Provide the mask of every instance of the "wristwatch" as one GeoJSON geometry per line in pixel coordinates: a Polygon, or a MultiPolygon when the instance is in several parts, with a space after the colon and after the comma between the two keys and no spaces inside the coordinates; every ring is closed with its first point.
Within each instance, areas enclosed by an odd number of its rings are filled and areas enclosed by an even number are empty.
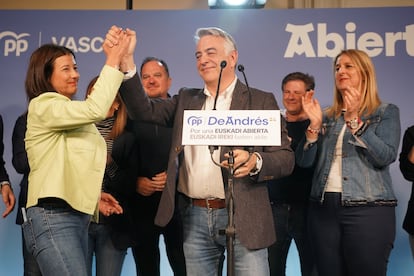
{"type": "Polygon", "coordinates": [[[360,123],[361,123],[361,119],[359,117],[357,118],[351,119],[350,121],[346,121],[347,126],[352,130],[354,130],[358,128],[360,123]]]}
{"type": "Polygon", "coordinates": [[[250,175],[251,176],[259,173],[260,169],[261,171],[263,161],[259,153],[255,152],[252,154],[256,155],[257,159],[256,160],[256,167],[249,173],[250,175]]]}

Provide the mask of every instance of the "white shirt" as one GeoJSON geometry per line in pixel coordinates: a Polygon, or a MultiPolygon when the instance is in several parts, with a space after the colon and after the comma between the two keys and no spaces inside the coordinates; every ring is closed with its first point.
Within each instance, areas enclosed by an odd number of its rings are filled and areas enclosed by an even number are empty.
{"type": "MultiPolygon", "coordinates": [[[[203,199],[210,198],[216,198],[225,199],[225,192],[221,169],[219,166],[215,165],[211,158],[210,152],[208,146],[184,146],[184,160],[179,169],[179,175],[178,190],[191,198],[203,199]]],[[[233,81],[223,92],[219,94],[216,105],[216,110],[229,110],[230,108],[233,93],[237,80],[237,75],[233,81]]],[[[207,97],[202,110],[212,110],[214,106],[214,97],[205,86],[204,93],[207,97]]],[[[213,152],[213,157],[216,162],[220,163],[220,149],[218,149],[213,152]]]]}
{"type": "Polygon", "coordinates": [[[337,192],[341,193],[342,191],[342,151],[343,139],[346,127],[347,127],[345,123],[338,137],[335,149],[333,162],[329,173],[327,183],[326,192],[337,192]]]}

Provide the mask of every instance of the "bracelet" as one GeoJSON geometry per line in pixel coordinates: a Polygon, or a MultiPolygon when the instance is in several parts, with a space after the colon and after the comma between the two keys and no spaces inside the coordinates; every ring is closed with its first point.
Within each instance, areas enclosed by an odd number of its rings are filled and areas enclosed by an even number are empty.
{"type": "Polygon", "coordinates": [[[346,121],[346,125],[352,130],[353,130],[357,129],[362,121],[360,118],[361,117],[356,117],[358,118],[351,119],[350,121],[346,121]]]}
{"type": "Polygon", "coordinates": [[[356,137],[359,137],[364,133],[368,126],[368,124],[364,122],[361,126],[354,134],[356,137]]]}
{"type": "Polygon", "coordinates": [[[13,190],[11,185],[8,181],[4,181],[0,183],[0,192],[2,190],[3,186],[8,185],[13,192],[13,190]]]}
{"type": "Polygon", "coordinates": [[[320,129],[315,129],[309,126],[308,125],[307,131],[312,134],[319,134],[320,133],[320,129]]]}

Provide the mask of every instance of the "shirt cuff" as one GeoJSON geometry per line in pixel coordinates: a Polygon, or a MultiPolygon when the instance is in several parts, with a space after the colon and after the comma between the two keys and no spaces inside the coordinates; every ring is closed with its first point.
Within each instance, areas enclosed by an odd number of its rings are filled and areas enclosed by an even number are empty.
{"type": "Polygon", "coordinates": [[[130,70],[129,70],[126,72],[124,72],[124,76],[123,80],[125,81],[130,79],[137,73],[136,66],[134,66],[134,68],[130,70]]]}
{"type": "Polygon", "coordinates": [[[313,145],[317,142],[318,138],[313,139],[309,139],[307,138],[305,143],[304,146],[304,150],[307,150],[313,145]]]}

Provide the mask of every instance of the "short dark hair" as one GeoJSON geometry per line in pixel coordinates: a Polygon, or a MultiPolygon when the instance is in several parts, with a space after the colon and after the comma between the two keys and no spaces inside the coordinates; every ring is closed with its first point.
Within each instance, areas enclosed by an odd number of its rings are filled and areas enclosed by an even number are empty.
{"type": "Polygon", "coordinates": [[[314,77],[306,73],[298,72],[294,72],[290,73],[283,78],[281,86],[282,91],[282,93],[287,82],[295,80],[299,80],[304,82],[305,83],[306,91],[313,90],[314,90],[315,86],[315,82],[314,77]]]}
{"type": "Polygon", "coordinates": [[[147,57],[142,61],[140,69],[140,75],[142,75],[142,70],[144,65],[149,62],[152,61],[156,61],[160,63],[164,68],[166,72],[168,77],[170,76],[168,67],[167,63],[163,60],[162,59],[150,56],[148,57],[147,57]]]}
{"type": "Polygon", "coordinates": [[[53,72],[55,60],[60,57],[66,55],[71,55],[75,59],[73,51],[66,47],[53,44],[45,44],[40,47],[33,52],[30,58],[26,76],[25,85],[26,94],[29,101],[43,93],[48,92],[55,91],[55,89],[50,82],[50,79],[53,72]]]}

